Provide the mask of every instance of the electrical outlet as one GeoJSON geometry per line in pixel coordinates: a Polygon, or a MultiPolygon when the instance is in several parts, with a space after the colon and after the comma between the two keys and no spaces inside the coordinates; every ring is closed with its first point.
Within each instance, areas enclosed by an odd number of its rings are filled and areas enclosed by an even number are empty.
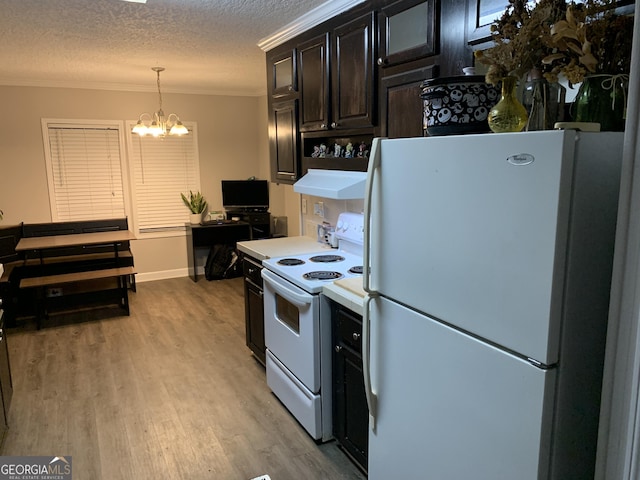
{"type": "Polygon", "coordinates": [[[324,218],[324,206],[323,202],[316,202],[318,203],[314,203],[314,215],[316,215],[322,218],[324,218]]]}
{"type": "Polygon", "coordinates": [[[307,199],[303,197],[301,205],[302,214],[307,214],[307,199]]]}
{"type": "Polygon", "coordinates": [[[47,289],[46,293],[46,297],[58,297],[62,296],[63,293],[62,288],[56,287],[52,287],[47,289]]]}

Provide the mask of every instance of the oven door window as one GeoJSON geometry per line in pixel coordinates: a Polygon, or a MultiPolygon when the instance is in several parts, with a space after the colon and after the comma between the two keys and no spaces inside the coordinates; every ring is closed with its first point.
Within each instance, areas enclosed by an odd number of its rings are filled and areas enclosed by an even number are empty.
{"type": "Polygon", "coordinates": [[[286,299],[277,293],[275,293],[276,305],[276,317],[290,328],[296,333],[300,334],[300,315],[297,307],[286,299]]]}

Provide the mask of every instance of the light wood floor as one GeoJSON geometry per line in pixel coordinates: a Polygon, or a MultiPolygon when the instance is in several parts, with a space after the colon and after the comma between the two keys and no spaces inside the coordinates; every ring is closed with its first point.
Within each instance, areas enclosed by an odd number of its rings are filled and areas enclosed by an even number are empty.
{"type": "Polygon", "coordinates": [[[14,386],[9,429],[2,455],[72,455],[74,480],[218,479],[245,480],[269,473],[272,480],[307,479],[365,479],[334,442],[317,446],[267,387],[264,369],[251,355],[244,343],[245,330],[242,279],[193,283],[188,277],[139,284],[137,293],[131,293],[131,317],[112,310],[51,317],[40,332],[29,322],[9,330],[8,339],[14,386]]]}

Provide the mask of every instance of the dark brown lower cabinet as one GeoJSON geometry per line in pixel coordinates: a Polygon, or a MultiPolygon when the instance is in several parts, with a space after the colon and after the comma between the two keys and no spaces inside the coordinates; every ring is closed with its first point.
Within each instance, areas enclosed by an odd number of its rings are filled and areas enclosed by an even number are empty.
{"type": "Polygon", "coordinates": [[[362,470],[367,471],[368,445],[368,410],[365,391],[362,363],[362,317],[333,302],[332,315],[333,366],[333,435],[347,453],[362,470]]]}
{"type": "Polygon", "coordinates": [[[0,397],[2,410],[0,413],[0,448],[2,447],[8,428],[9,409],[13,392],[13,388],[10,368],[9,357],[4,320],[4,315],[0,308],[0,389],[1,393],[0,397]]]}
{"type": "Polygon", "coordinates": [[[265,351],[264,318],[263,295],[263,284],[260,271],[261,272],[262,266],[260,261],[248,256],[243,256],[242,263],[244,279],[245,307],[246,337],[246,344],[261,363],[266,364],[265,351]]]}

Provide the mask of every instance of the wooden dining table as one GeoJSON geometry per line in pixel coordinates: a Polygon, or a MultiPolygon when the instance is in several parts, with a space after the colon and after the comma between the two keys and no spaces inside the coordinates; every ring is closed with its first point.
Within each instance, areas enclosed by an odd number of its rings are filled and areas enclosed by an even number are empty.
{"type": "Polygon", "coordinates": [[[75,234],[43,236],[27,237],[21,238],[15,248],[16,252],[37,252],[42,263],[43,259],[43,252],[46,250],[68,247],[104,245],[113,245],[114,249],[114,257],[117,263],[118,255],[118,244],[136,239],[134,233],[128,230],[114,230],[116,231],[94,232],[75,234]]]}

